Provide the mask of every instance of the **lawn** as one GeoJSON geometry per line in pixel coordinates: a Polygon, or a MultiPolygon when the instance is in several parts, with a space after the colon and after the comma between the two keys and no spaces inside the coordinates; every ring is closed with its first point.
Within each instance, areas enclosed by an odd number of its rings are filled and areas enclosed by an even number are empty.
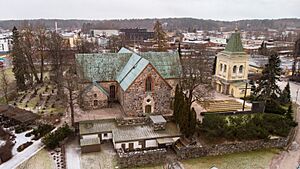
{"type": "Polygon", "coordinates": [[[15,169],[54,169],[55,167],[54,161],[52,160],[51,156],[48,152],[47,150],[43,149],[39,151],[39,152],[29,159],[25,161],[15,169]]]}
{"type": "MultiPolygon", "coordinates": [[[[180,161],[182,162],[185,169],[209,169],[214,166],[220,169],[238,169],[236,168],[245,169],[265,169],[269,168],[269,165],[273,157],[281,151],[278,149],[265,149],[267,150],[262,150],[256,151],[246,152],[230,154],[221,156],[207,157],[198,158],[180,161]]],[[[163,169],[162,165],[158,166],[154,166],[136,168],[139,169],[163,169]]]]}

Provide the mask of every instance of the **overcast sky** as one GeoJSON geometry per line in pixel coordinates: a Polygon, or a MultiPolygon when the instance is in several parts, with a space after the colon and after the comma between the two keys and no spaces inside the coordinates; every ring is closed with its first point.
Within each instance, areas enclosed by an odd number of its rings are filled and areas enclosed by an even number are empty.
{"type": "Polygon", "coordinates": [[[103,19],[148,18],[183,17],[187,17],[222,20],[232,20],[266,18],[270,19],[277,18],[300,18],[300,0],[0,0],[1,7],[0,12],[0,20],[13,19],[35,19],[42,18],[75,19],[103,19]]]}

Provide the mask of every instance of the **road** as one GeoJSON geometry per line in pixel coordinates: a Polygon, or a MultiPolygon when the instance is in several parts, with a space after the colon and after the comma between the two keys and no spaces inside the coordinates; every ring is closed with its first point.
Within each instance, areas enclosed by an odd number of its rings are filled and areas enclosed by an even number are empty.
{"type": "MultiPolygon", "coordinates": [[[[300,160],[300,129],[298,126],[296,129],[296,133],[295,138],[291,146],[285,151],[283,151],[278,155],[274,157],[270,165],[270,168],[273,169],[295,169],[298,167],[300,160]]],[[[292,99],[295,103],[296,101],[299,106],[300,104],[300,98],[297,98],[299,93],[296,92],[300,89],[300,84],[290,82],[291,96],[292,99]]],[[[300,125],[300,109],[297,110],[296,120],[300,125]]],[[[286,85],[287,82],[280,82],[278,83],[281,89],[283,89],[286,85]]]]}

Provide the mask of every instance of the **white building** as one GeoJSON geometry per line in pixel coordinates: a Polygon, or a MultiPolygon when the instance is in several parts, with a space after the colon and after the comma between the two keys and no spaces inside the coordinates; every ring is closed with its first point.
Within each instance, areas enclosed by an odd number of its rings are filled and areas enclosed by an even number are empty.
{"type": "Polygon", "coordinates": [[[10,51],[12,42],[11,36],[12,34],[11,32],[9,33],[4,33],[0,34],[0,53],[8,53],[10,51]]]}
{"type": "Polygon", "coordinates": [[[119,35],[119,30],[99,30],[93,29],[95,30],[91,30],[91,36],[94,37],[108,37],[112,36],[116,35],[115,36],[119,35]]]}

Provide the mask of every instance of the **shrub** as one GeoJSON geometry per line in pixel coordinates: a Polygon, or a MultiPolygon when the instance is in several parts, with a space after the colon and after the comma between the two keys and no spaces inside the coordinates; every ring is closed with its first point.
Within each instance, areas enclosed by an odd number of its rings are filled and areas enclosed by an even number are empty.
{"type": "Polygon", "coordinates": [[[28,147],[34,143],[32,142],[27,142],[21,145],[17,148],[17,151],[20,152],[27,148],[28,147]]]}
{"type": "Polygon", "coordinates": [[[34,136],[33,140],[37,140],[44,136],[53,130],[55,127],[51,125],[47,124],[40,124],[38,127],[31,132],[30,133],[34,135],[34,136]]]}
{"type": "Polygon", "coordinates": [[[0,147],[0,156],[1,162],[5,162],[12,158],[12,151],[11,151],[13,147],[13,143],[9,140],[7,140],[5,144],[5,145],[0,147]]]}
{"type": "Polygon", "coordinates": [[[230,140],[247,140],[264,139],[268,139],[272,135],[280,136],[285,137],[288,135],[291,128],[297,125],[294,121],[278,114],[260,113],[261,114],[247,115],[228,116],[216,115],[206,115],[203,120],[202,125],[201,123],[200,128],[208,138],[224,138],[230,140]]]}
{"type": "Polygon", "coordinates": [[[42,141],[45,145],[47,148],[52,149],[56,148],[56,147],[60,145],[58,144],[66,138],[73,133],[73,132],[68,125],[69,124],[64,124],[63,126],[58,128],[57,130],[52,133],[50,133],[44,137],[44,139],[42,141]]]}

